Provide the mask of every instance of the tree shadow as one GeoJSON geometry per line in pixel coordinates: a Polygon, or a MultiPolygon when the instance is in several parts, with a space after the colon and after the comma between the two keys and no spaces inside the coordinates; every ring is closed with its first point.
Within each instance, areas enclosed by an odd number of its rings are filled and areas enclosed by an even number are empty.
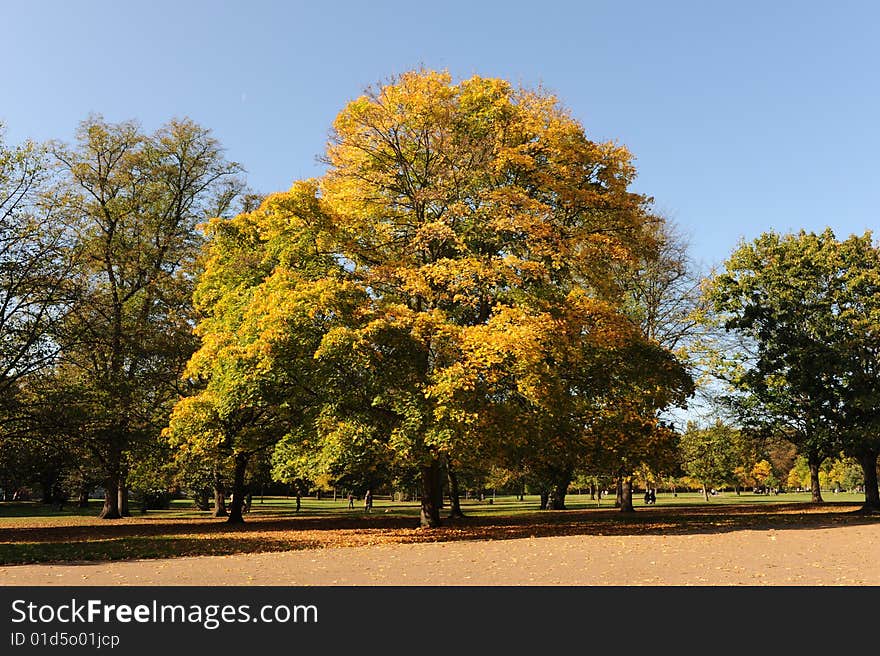
{"type": "Polygon", "coordinates": [[[737,531],[808,530],[879,524],[880,516],[861,513],[858,504],[829,502],[824,504],[795,503],[767,505],[643,507],[632,513],[622,513],[613,508],[526,512],[508,515],[475,515],[456,520],[448,519],[437,529],[418,529],[416,518],[394,515],[262,517],[251,515],[245,524],[229,525],[222,519],[206,518],[93,524],[74,526],[0,528],[0,564],[110,560],[232,554],[376,544],[490,540],[562,536],[629,536],[717,534],[737,531]]]}

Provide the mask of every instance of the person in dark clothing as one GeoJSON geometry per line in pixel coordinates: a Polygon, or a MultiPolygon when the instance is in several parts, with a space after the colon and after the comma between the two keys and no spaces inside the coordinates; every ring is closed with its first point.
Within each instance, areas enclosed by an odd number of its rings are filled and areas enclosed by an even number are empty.
{"type": "Polygon", "coordinates": [[[365,512],[370,512],[372,507],[373,499],[371,491],[367,489],[364,499],[365,512]]]}

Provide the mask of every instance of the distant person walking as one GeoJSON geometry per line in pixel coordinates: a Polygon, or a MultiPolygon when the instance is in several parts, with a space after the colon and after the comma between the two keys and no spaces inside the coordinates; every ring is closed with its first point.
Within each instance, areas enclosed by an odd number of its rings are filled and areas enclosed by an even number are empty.
{"type": "Polygon", "coordinates": [[[371,491],[367,489],[364,499],[364,504],[365,512],[370,512],[373,504],[373,499],[371,491]]]}
{"type": "Polygon", "coordinates": [[[354,506],[354,497],[351,491],[348,495],[348,508],[353,510],[354,506]]]}

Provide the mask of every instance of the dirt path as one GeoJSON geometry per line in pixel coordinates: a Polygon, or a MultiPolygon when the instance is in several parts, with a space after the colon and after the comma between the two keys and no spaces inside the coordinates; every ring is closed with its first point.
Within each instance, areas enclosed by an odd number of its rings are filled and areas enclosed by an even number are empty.
{"type": "Polygon", "coordinates": [[[735,531],[681,535],[582,535],[486,541],[468,541],[340,547],[283,552],[69,565],[21,565],[0,568],[0,585],[472,585],[880,585],[880,523],[849,526],[735,531]]]}

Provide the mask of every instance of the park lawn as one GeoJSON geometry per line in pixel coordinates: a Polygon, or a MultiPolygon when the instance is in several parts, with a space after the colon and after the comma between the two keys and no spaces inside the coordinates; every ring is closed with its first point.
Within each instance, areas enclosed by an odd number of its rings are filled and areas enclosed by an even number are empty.
{"type": "Polygon", "coordinates": [[[811,505],[807,494],[758,495],[725,493],[712,497],[707,504],[699,493],[659,494],[655,506],[645,507],[640,497],[634,500],[638,512],[624,515],[613,508],[613,498],[604,498],[599,505],[587,495],[567,496],[568,511],[537,511],[537,497],[497,497],[492,501],[462,501],[466,519],[446,522],[440,529],[417,529],[418,504],[377,499],[370,514],[358,506],[348,509],[346,500],[303,498],[301,511],[295,514],[295,500],[282,497],[255,498],[244,525],[232,526],[192,507],[189,501],[175,501],[169,510],[153,511],[120,520],[107,521],[96,518],[101,503],[95,500],[88,509],[66,508],[61,511],[36,503],[0,503],[0,565],[48,562],[78,562],[165,558],[185,556],[214,555],[432,541],[503,539],[557,535],[634,535],[650,533],[689,533],[757,529],[828,526],[879,521],[876,517],[859,515],[861,495],[827,493],[828,504],[811,505]]]}

